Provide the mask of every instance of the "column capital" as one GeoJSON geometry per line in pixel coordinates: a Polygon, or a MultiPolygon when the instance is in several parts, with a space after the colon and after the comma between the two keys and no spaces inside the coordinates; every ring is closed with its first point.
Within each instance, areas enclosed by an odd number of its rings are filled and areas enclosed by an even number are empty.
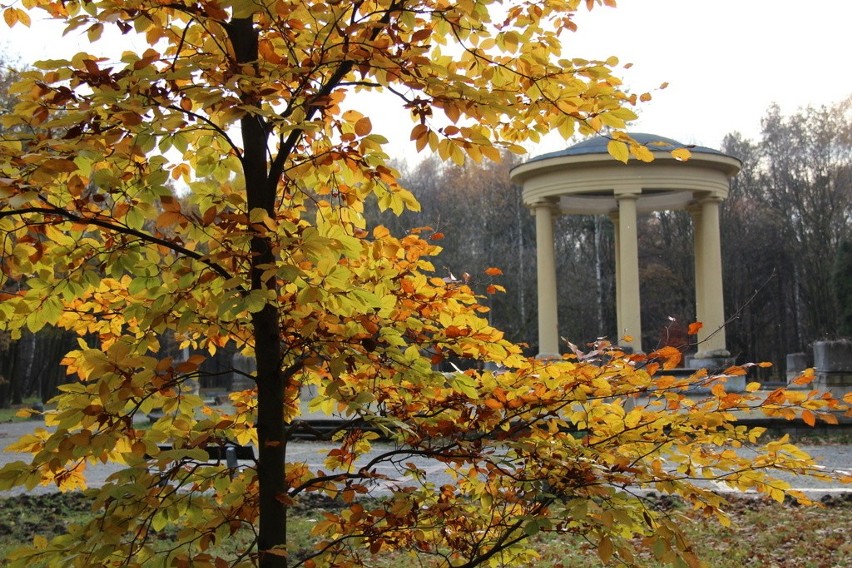
{"type": "Polygon", "coordinates": [[[541,208],[545,208],[549,209],[554,212],[559,212],[558,201],[553,198],[544,198],[540,198],[535,201],[528,204],[527,206],[533,210],[541,208]]]}
{"type": "Polygon", "coordinates": [[[622,187],[614,189],[613,194],[616,200],[629,199],[636,200],[641,196],[642,192],[641,187],[622,187]]]}
{"type": "Polygon", "coordinates": [[[720,194],[714,193],[709,194],[698,197],[692,202],[691,207],[698,207],[702,206],[706,204],[719,204],[725,200],[725,196],[720,194]]]}

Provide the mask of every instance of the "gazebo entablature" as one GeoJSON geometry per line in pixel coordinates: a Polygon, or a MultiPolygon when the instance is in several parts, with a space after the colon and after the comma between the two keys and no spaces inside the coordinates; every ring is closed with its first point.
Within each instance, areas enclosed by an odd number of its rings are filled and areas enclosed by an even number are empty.
{"type": "Polygon", "coordinates": [[[720,154],[694,154],[687,163],[676,160],[667,152],[653,152],[655,160],[649,163],[632,160],[625,165],[606,155],[583,155],[536,159],[516,167],[512,172],[512,180],[524,184],[523,199],[526,206],[531,208],[545,200],[553,202],[558,214],[577,215],[610,215],[618,212],[618,195],[637,195],[637,212],[642,213],[666,210],[681,210],[696,206],[703,200],[709,198],[723,200],[728,196],[730,180],[740,169],[740,162],[734,158],[720,154]]]}
{"type": "Polygon", "coordinates": [[[634,139],[650,146],[655,159],[649,163],[632,159],[626,164],[614,160],[606,151],[606,137],[593,138],[562,151],[538,157],[513,169],[511,175],[512,180],[523,185],[523,201],[536,215],[539,313],[539,348],[541,357],[559,354],[559,336],[557,326],[556,262],[553,241],[553,218],[557,215],[608,215],[614,222],[616,242],[616,307],[620,345],[642,352],[639,289],[637,216],[642,213],[666,210],[688,210],[692,216],[695,233],[696,313],[704,328],[698,333],[699,349],[696,358],[728,357],[725,338],[719,224],[719,204],[727,197],[731,178],[739,172],[741,163],[734,158],[705,147],[692,148],[692,157],[687,161],[675,160],[667,150],[684,146],[673,140],[647,134],[630,134],[634,139]],[[653,152],[656,141],[666,142],[666,147],[653,152]]]}

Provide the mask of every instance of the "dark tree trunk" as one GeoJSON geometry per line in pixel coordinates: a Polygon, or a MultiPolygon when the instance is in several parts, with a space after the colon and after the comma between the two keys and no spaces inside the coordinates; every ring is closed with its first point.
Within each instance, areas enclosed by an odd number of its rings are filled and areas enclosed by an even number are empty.
{"type": "MultiPolygon", "coordinates": [[[[285,443],[284,418],[284,397],[286,378],[282,368],[282,348],[278,324],[279,316],[277,308],[268,303],[262,310],[252,315],[257,365],[258,412],[257,423],[259,454],[258,464],[259,502],[259,519],[258,548],[260,555],[260,566],[264,568],[281,568],[287,565],[286,557],[278,554],[267,554],[268,550],[286,545],[286,510],[283,500],[286,491],[284,469],[285,443]]],[[[243,148],[242,163],[246,184],[247,204],[250,211],[260,208],[273,218],[277,180],[269,179],[267,157],[267,130],[258,117],[247,115],[241,121],[243,148]]],[[[252,64],[258,60],[258,37],[251,18],[233,19],[227,29],[238,64],[252,64]]],[[[258,234],[251,238],[251,263],[250,290],[276,289],[275,279],[264,280],[262,267],[274,263],[271,240],[258,234]]]]}

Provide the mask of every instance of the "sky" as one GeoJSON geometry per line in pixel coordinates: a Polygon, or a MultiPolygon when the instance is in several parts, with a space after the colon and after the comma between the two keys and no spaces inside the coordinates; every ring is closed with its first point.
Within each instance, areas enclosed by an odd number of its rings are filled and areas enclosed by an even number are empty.
{"type": "MultiPolygon", "coordinates": [[[[718,147],[726,134],[737,131],[754,140],[760,135],[760,121],[770,104],[777,103],[786,114],[804,106],[834,104],[852,95],[852,47],[849,24],[852,20],[852,0],[619,0],[617,9],[597,8],[588,14],[584,8],[576,19],[579,32],[565,36],[566,56],[601,60],[613,55],[634,65],[621,73],[626,85],[634,92],[652,91],[653,100],[640,107],[640,118],[629,130],[671,137],[684,143],[718,147]],[[670,85],[664,90],[654,90],[665,81],[670,85]]],[[[66,55],[69,49],[76,49],[74,37],[59,40],[56,26],[36,21],[30,31],[20,26],[0,32],[0,48],[25,62],[66,55]]],[[[411,125],[404,116],[394,115],[382,107],[370,112],[375,131],[386,135],[393,143],[390,154],[402,153],[410,163],[419,159],[408,140],[411,125]]],[[[532,156],[566,147],[566,143],[555,135],[527,148],[532,156]]]]}

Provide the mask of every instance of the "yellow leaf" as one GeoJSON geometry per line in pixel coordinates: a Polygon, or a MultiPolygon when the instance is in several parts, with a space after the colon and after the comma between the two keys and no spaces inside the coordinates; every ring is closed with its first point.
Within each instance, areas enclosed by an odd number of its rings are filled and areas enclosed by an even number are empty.
{"type": "Polygon", "coordinates": [[[754,392],[760,389],[760,385],[761,386],[759,382],[750,382],[746,387],[746,391],[750,392],[754,392]]]}
{"type": "Polygon", "coordinates": [[[612,157],[624,163],[627,163],[629,156],[629,152],[628,145],[624,142],[616,140],[610,140],[607,145],[607,151],[612,157]]]}
{"type": "Polygon", "coordinates": [[[685,161],[690,159],[692,153],[688,149],[684,148],[678,148],[671,151],[671,156],[680,161],[685,161]]]}
{"type": "Polygon", "coordinates": [[[652,162],[654,159],[653,154],[646,146],[640,145],[630,145],[630,153],[635,157],[643,162],[652,162]]]}

